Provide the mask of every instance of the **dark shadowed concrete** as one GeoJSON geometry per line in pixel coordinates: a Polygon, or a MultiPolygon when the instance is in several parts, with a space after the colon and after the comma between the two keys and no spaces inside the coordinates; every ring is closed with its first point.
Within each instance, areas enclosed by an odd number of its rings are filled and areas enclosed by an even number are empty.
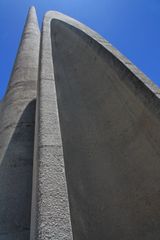
{"type": "Polygon", "coordinates": [[[51,29],[53,56],[53,62],[60,122],[69,195],[73,235],[75,240],[87,240],[92,239],[107,240],[136,240],[155,240],[159,239],[160,233],[160,152],[159,144],[160,142],[160,102],[153,92],[149,90],[145,84],[112,54],[92,38],[80,30],[62,21],[58,20],[52,20],[51,29]]]}
{"type": "Polygon", "coordinates": [[[35,110],[35,100],[31,101],[22,114],[20,119],[15,128],[11,138],[0,166],[0,188],[1,192],[0,201],[0,233],[1,231],[0,239],[9,240],[29,239],[30,219],[31,198],[32,180],[32,163],[33,159],[34,139],[34,132],[35,110]]]}

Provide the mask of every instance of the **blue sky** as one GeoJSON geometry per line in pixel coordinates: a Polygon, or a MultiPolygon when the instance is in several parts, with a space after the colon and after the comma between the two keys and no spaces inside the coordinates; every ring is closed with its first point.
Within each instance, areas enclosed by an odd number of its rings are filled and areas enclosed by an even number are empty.
{"type": "Polygon", "coordinates": [[[160,0],[0,0],[0,27],[1,31],[0,38],[0,100],[4,96],[11,72],[16,54],[19,43],[25,20],[29,6],[34,5],[36,8],[40,26],[45,12],[49,10],[56,10],[68,15],[80,21],[95,30],[109,41],[123,54],[127,57],[151,79],[158,85],[160,86],[160,29],[159,25],[160,21],[160,0]]]}

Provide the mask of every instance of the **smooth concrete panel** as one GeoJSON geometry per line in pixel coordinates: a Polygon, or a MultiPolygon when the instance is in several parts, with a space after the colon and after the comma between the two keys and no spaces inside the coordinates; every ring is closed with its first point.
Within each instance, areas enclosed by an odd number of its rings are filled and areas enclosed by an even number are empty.
{"type": "Polygon", "coordinates": [[[160,113],[160,104],[159,99],[156,95],[159,91],[149,80],[128,61],[120,55],[114,49],[110,51],[99,42],[94,39],[94,34],[85,34],[86,29],[81,25],[56,13],[50,13],[53,19],[51,25],[51,32],[54,74],[63,147],[64,158],[69,196],[73,235],[75,240],[103,239],[116,240],[151,240],[158,240],[160,235],[160,163],[160,113]]]}
{"type": "Polygon", "coordinates": [[[16,233],[18,232],[13,233],[9,233],[3,234],[1,236],[1,240],[23,240],[21,239],[26,240],[30,239],[29,238],[29,232],[27,229],[25,232],[25,230],[21,232],[16,233]]]}

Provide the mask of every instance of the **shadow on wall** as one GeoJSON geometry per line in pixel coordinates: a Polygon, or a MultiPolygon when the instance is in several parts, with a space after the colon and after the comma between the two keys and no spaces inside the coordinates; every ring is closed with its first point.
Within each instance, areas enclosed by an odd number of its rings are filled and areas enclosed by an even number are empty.
{"type": "Polygon", "coordinates": [[[160,233],[160,147],[160,118],[158,114],[160,107],[159,99],[151,92],[121,63],[96,42],[81,31],[67,24],[57,20],[53,20],[51,26],[54,69],[61,130],[63,144],[65,165],[69,195],[72,225],[74,239],[79,240],[102,240],[106,239],[115,240],[126,240],[130,239],[142,240],[159,239],[160,233]]]}
{"type": "Polygon", "coordinates": [[[33,155],[34,145],[34,137],[35,115],[35,110],[36,100],[32,100],[25,109],[18,123],[17,124],[3,159],[0,166],[0,239],[25,240],[29,240],[30,217],[31,207],[32,176],[33,155]]]}

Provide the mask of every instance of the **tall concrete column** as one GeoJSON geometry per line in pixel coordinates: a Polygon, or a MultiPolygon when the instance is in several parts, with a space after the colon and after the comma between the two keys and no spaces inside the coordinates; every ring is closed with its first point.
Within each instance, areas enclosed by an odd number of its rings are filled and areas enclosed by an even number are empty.
{"type": "Polygon", "coordinates": [[[32,171],[34,136],[34,126],[36,93],[36,89],[38,73],[39,45],[40,39],[40,35],[35,8],[31,7],[29,11],[20,45],[6,94],[1,105],[0,140],[0,239],[10,239],[14,240],[29,239],[30,215],[31,190],[32,188],[32,171]]]}

